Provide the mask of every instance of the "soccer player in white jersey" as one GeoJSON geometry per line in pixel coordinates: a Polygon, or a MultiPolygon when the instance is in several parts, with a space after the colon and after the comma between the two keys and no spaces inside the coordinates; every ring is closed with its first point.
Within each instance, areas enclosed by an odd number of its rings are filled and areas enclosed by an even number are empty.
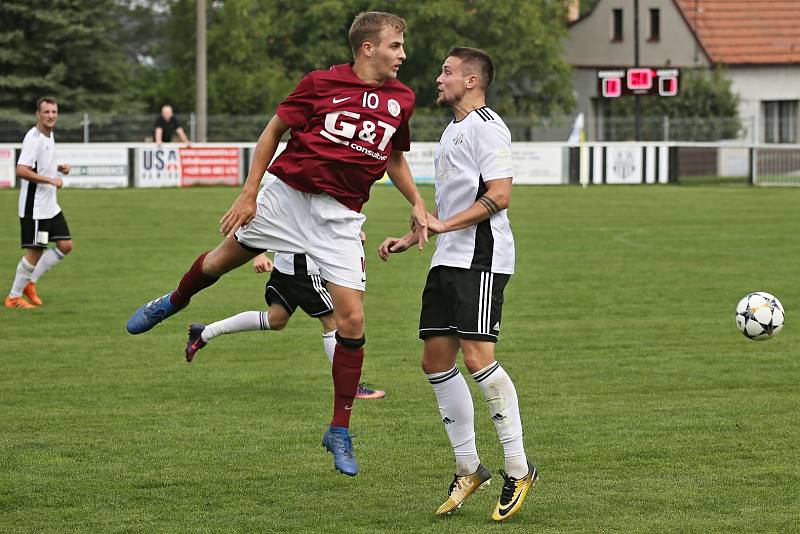
{"type": "MultiPolygon", "coordinates": [[[[266,330],[276,331],[283,330],[298,306],[311,317],[318,318],[322,325],[323,348],[332,365],[336,341],[336,325],[333,314],[333,301],[315,263],[304,254],[289,254],[275,253],[274,261],[265,254],[261,254],[254,259],[254,269],[256,273],[272,273],[265,288],[265,299],[268,307],[268,311],[247,311],[207,325],[197,323],[190,325],[185,353],[187,362],[191,362],[196,352],[217,336],[240,332],[266,330]]],[[[355,397],[361,399],[379,399],[385,397],[385,391],[371,388],[363,383],[359,383],[355,397]]]]}
{"type": "MultiPolygon", "coordinates": [[[[482,391],[505,455],[504,486],[491,518],[502,522],[518,512],[538,476],[536,468],[526,457],[517,395],[513,382],[494,356],[494,349],[499,333],[504,289],[514,269],[515,255],[514,242],[507,215],[513,175],[510,132],[500,117],[485,104],[485,93],[495,74],[492,60],[486,52],[471,48],[454,48],[449,52],[437,81],[438,93],[437,104],[450,106],[455,116],[442,135],[435,157],[436,209],[428,220],[429,232],[438,234],[436,248],[423,294],[419,336],[424,340],[422,367],[435,393],[441,417],[455,454],[456,472],[447,499],[436,511],[440,516],[459,508],[467,497],[491,478],[491,474],[480,462],[475,441],[473,402],[466,381],[455,365],[458,351],[462,352],[465,365],[482,391]]],[[[379,248],[379,255],[385,262],[391,253],[404,252],[417,241],[413,232],[401,238],[387,238],[379,248]]]]}
{"type": "Polygon", "coordinates": [[[56,191],[64,185],[58,174],[68,175],[70,171],[69,164],[56,164],[55,145],[53,132],[58,116],[58,103],[53,97],[42,97],[37,100],[36,114],[37,122],[25,135],[19,159],[16,166],[16,174],[20,179],[20,193],[18,207],[21,230],[21,245],[25,252],[16,269],[16,275],[4,304],[6,308],[33,308],[43,304],[37,293],[36,282],[48,271],[61,261],[72,249],[72,239],[66,219],[57,201],[56,191]],[[48,242],[55,242],[55,247],[48,249],[48,242]]]}

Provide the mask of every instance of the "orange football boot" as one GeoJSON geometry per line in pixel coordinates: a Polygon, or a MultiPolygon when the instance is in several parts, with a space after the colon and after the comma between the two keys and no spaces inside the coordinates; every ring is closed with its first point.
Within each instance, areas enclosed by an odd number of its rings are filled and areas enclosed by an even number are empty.
{"type": "Polygon", "coordinates": [[[7,308],[25,308],[23,309],[36,308],[22,297],[13,297],[7,296],[5,300],[4,306],[7,308]]]}
{"type": "Polygon", "coordinates": [[[30,303],[36,306],[41,306],[43,303],[38,294],[36,290],[36,286],[35,282],[29,281],[26,285],[23,291],[23,295],[30,301],[30,303]]]}

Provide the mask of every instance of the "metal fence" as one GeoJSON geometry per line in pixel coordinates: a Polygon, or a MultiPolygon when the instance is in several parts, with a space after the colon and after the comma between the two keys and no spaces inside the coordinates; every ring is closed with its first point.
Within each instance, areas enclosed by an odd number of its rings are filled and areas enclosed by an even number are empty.
{"type": "Polygon", "coordinates": [[[800,145],[776,145],[768,147],[760,147],[754,151],[754,183],[761,185],[786,186],[800,186],[800,145]]]}
{"type": "MultiPolygon", "coordinates": [[[[57,137],[60,142],[137,142],[152,141],[155,115],[116,115],[93,113],[63,113],[58,118],[57,137]]],[[[752,140],[751,120],[741,123],[738,119],[643,117],[640,124],[641,141],[713,141],[724,139],[752,140]]],[[[566,142],[572,128],[574,118],[569,116],[538,118],[506,116],[504,120],[508,126],[515,141],[566,142]]],[[[269,117],[248,115],[211,115],[207,121],[207,141],[212,142],[256,142],[269,117]]],[[[586,134],[587,140],[606,141],[629,141],[634,139],[636,129],[633,117],[620,118],[604,118],[587,125],[586,134]]],[[[442,131],[450,120],[450,116],[425,116],[418,114],[411,118],[412,138],[416,141],[438,141],[442,131]]],[[[33,117],[0,115],[0,143],[19,143],[34,123],[33,117]]],[[[195,114],[176,116],[191,139],[196,139],[195,114]]]]}
{"type": "MultiPolygon", "coordinates": [[[[154,131],[155,115],[115,115],[80,113],[74,114],[63,113],[59,115],[56,133],[59,142],[142,142],[153,141],[154,131]]],[[[207,137],[209,142],[231,142],[256,141],[266,123],[267,118],[256,116],[208,116],[207,137]]],[[[27,120],[0,116],[0,142],[19,143],[34,123],[34,118],[27,120]]],[[[196,139],[196,123],[194,114],[189,115],[175,115],[179,122],[191,139],[196,139]]]]}
{"type": "Polygon", "coordinates": [[[671,158],[669,163],[671,180],[683,184],[727,184],[775,186],[800,186],[800,144],[752,144],[731,142],[733,143],[670,143],[671,158]]]}
{"type": "MultiPolygon", "coordinates": [[[[697,117],[683,118],[672,118],[666,117],[641,117],[639,141],[710,142],[724,140],[739,140],[755,142],[753,135],[753,129],[754,119],[742,121],[738,118],[701,118],[697,117]]],[[[636,139],[636,122],[631,116],[622,118],[603,118],[597,121],[590,136],[593,140],[602,141],[630,141],[636,139]]]]}

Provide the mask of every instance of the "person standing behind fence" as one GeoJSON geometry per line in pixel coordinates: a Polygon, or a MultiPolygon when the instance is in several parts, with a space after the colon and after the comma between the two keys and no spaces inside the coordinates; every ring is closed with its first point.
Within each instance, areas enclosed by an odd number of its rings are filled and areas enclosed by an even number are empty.
{"type": "Polygon", "coordinates": [[[183,143],[189,144],[190,142],[186,134],[174,115],[172,105],[166,104],[161,107],[161,112],[156,119],[154,126],[154,139],[156,144],[167,143],[172,142],[173,134],[177,133],[183,143]]]}
{"type": "Polygon", "coordinates": [[[53,129],[58,118],[58,103],[53,97],[38,98],[36,114],[37,122],[25,135],[15,173],[20,179],[20,192],[18,208],[21,230],[21,247],[27,251],[18,264],[12,286],[4,304],[6,308],[33,308],[43,304],[36,291],[36,283],[40,277],[61,261],[72,249],[72,239],[66,219],[57,201],[56,191],[64,185],[58,173],[68,175],[71,167],[67,164],[56,164],[53,129]],[[55,242],[55,248],[48,249],[48,242],[55,242]]]}

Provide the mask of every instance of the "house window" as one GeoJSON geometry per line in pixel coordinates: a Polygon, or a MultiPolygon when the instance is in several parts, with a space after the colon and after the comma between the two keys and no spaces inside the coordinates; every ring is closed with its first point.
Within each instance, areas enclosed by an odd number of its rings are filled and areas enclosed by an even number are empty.
{"type": "Polygon", "coordinates": [[[798,143],[798,100],[785,100],[783,101],[764,101],[763,106],[764,128],[764,141],[767,143],[798,143]]]}
{"type": "Polygon", "coordinates": [[[650,9],[649,11],[650,33],[647,41],[656,42],[660,41],[660,9],[650,9]]]}
{"type": "Polygon", "coordinates": [[[623,10],[618,8],[612,10],[612,42],[621,42],[623,39],[623,10]]]}

